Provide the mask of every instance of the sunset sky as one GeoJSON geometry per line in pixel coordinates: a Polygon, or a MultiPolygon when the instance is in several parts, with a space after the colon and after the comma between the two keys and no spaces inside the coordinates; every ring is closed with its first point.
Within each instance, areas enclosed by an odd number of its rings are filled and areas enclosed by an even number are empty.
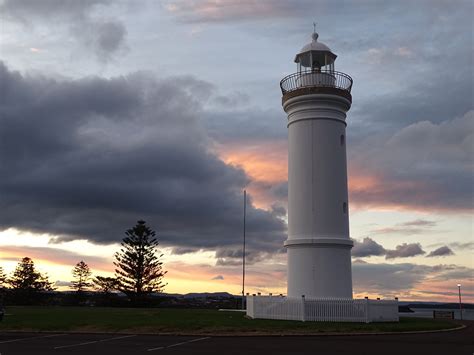
{"type": "Polygon", "coordinates": [[[165,292],[174,293],[227,291],[238,295],[241,291],[243,189],[248,191],[247,225],[248,261],[246,292],[286,293],[286,255],[282,245],[286,237],[287,195],[287,117],[281,107],[280,79],[296,71],[294,56],[310,39],[315,21],[320,40],[338,54],[335,67],[353,78],[353,103],[347,119],[347,145],[349,180],[354,296],[398,297],[402,300],[457,301],[457,284],[462,283],[464,302],[474,302],[474,257],[473,208],[474,204],[473,3],[469,0],[344,1],[340,0],[177,0],[173,1],[51,0],[0,0],[0,266],[11,273],[21,257],[30,256],[60,289],[67,289],[72,267],[83,259],[96,275],[113,275],[112,260],[125,231],[142,218],[157,232],[167,273],[165,292]]]}

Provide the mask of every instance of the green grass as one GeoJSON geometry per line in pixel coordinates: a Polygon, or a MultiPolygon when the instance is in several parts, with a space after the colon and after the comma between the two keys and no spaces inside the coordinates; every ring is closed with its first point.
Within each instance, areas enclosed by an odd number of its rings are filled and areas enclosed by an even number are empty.
{"type": "Polygon", "coordinates": [[[390,332],[445,329],[457,327],[456,323],[445,320],[402,318],[399,323],[335,323],[259,320],[247,319],[244,314],[239,312],[220,312],[216,310],[186,309],[148,309],[81,307],[7,307],[6,315],[0,325],[0,330],[51,331],[71,331],[151,333],[212,334],[310,334],[352,332],[390,332]]]}

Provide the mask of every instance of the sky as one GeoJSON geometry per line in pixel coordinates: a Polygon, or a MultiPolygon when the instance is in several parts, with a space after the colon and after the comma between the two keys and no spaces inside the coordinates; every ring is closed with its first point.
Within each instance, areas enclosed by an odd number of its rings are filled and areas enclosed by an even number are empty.
{"type": "Polygon", "coordinates": [[[248,190],[246,293],[286,293],[286,255],[283,245],[287,231],[287,118],[281,107],[280,79],[296,71],[294,55],[310,41],[314,21],[320,39],[338,55],[335,68],[353,77],[352,106],[347,119],[347,138],[350,232],[355,245],[352,251],[354,295],[424,301],[457,301],[457,284],[462,283],[463,301],[474,302],[473,170],[474,166],[473,51],[473,2],[461,0],[373,1],[191,0],[149,1],[69,0],[0,0],[0,267],[11,273],[21,257],[28,256],[61,289],[67,289],[74,264],[83,259],[96,275],[113,275],[113,257],[126,230],[143,218],[157,233],[167,275],[165,292],[174,293],[226,291],[238,295],[241,291],[243,189],[248,190]]]}

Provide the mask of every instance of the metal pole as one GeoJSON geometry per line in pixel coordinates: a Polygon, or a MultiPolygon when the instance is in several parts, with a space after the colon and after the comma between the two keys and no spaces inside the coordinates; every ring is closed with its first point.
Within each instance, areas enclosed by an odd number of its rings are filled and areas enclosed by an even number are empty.
{"type": "Polygon", "coordinates": [[[461,284],[456,285],[458,286],[459,302],[460,316],[460,320],[463,320],[462,312],[462,308],[461,293],[461,284]]]}
{"type": "Polygon", "coordinates": [[[242,273],[243,271],[242,286],[242,308],[244,311],[245,307],[245,262],[246,242],[246,190],[244,190],[244,201],[243,228],[243,262],[243,266],[242,273]]]}

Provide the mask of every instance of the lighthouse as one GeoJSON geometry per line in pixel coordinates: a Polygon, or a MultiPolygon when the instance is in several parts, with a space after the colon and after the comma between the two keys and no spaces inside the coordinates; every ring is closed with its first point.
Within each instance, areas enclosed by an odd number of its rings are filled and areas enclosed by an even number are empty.
{"type": "Polygon", "coordinates": [[[298,71],[281,79],[282,105],[288,117],[288,237],[284,244],[287,251],[287,297],[278,296],[247,295],[246,300],[246,314],[251,318],[343,322],[398,322],[398,298],[387,300],[353,299],[352,291],[351,251],[353,244],[349,232],[349,208],[347,178],[346,137],[346,117],[352,103],[351,91],[353,82],[349,75],[335,70],[336,54],[327,46],[318,40],[318,35],[315,31],[311,37],[311,42],[303,47],[295,57],[298,71]]]}
{"type": "Polygon", "coordinates": [[[303,47],[294,60],[297,66],[297,72],[282,79],[280,83],[282,94],[282,106],[288,117],[288,237],[284,244],[287,250],[288,266],[288,297],[325,298],[335,298],[352,299],[351,249],[353,245],[349,232],[349,208],[347,178],[346,139],[346,116],[352,104],[351,90],[353,81],[350,76],[335,70],[336,56],[328,46],[318,41],[318,35],[315,31],[311,37],[311,42],[303,47]]]}

